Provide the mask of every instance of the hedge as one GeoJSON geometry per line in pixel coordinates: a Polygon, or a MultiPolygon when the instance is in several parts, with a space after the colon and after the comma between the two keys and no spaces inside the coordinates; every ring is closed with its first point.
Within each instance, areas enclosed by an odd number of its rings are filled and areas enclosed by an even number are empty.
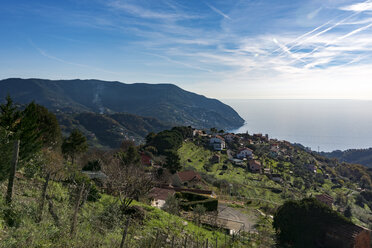
{"type": "Polygon", "coordinates": [[[194,201],[186,202],[182,202],[181,201],[180,206],[183,210],[188,211],[192,210],[197,205],[201,205],[205,207],[206,209],[206,211],[217,211],[218,207],[218,201],[217,199],[209,198],[205,200],[194,201]]]}
{"type": "Polygon", "coordinates": [[[209,197],[195,193],[191,192],[178,192],[176,195],[176,197],[185,199],[189,201],[201,201],[209,199],[209,197]]]}

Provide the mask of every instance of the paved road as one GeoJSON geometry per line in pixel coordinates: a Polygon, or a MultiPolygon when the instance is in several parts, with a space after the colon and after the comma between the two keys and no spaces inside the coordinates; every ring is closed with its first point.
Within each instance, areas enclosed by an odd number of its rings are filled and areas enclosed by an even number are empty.
{"type": "Polygon", "coordinates": [[[219,203],[218,208],[219,213],[218,214],[219,219],[221,219],[226,220],[225,225],[231,229],[238,231],[239,229],[243,227],[246,232],[254,230],[253,225],[256,223],[254,215],[249,215],[243,212],[239,209],[230,207],[224,204],[219,203]]]}

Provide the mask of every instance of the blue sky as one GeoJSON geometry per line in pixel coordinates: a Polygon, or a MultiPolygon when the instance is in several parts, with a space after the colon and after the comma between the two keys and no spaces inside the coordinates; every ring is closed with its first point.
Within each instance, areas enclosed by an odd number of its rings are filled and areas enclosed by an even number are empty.
{"type": "Polygon", "coordinates": [[[185,89],[216,98],[249,98],[350,99],[372,99],[372,1],[328,0],[220,0],[76,0],[72,1],[34,0],[3,0],[0,9],[0,78],[17,77],[28,78],[32,77],[56,79],[89,78],[120,81],[128,83],[140,82],[155,83],[174,83],[185,89]]]}

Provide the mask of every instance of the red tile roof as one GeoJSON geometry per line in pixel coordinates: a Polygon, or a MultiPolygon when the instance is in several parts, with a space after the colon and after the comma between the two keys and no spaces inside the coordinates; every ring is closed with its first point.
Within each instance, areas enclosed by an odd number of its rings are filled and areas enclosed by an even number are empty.
{"type": "Polygon", "coordinates": [[[251,151],[249,152],[253,152],[253,150],[249,148],[242,148],[238,151],[240,152],[246,150],[251,151]]]}
{"type": "Polygon", "coordinates": [[[332,205],[334,201],[334,200],[330,195],[326,194],[320,194],[322,195],[317,195],[315,196],[317,200],[326,204],[330,206],[332,206],[332,205]]]}
{"type": "Polygon", "coordinates": [[[190,181],[194,179],[201,180],[201,176],[197,173],[195,171],[189,170],[190,171],[185,171],[179,172],[177,173],[181,181],[182,182],[186,182],[190,181]]]}
{"type": "Polygon", "coordinates": [[[151,189],[149,193],[149,197],[154,199],[161,200],[165,200],[167,199],[169,195],[173,195],[175,192],[176,191],[172,189],[168,189],[155,187],[156,188],[151,189]]]}

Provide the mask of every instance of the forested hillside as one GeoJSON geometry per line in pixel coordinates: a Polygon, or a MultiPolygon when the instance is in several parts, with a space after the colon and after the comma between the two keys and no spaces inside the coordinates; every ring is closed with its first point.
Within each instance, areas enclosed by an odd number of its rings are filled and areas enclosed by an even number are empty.
{"type": "Polygon", "coordinates": [[[325,152],[321,152],[320,154],[329,158],[337,158],[338,160],[350,163],[361,164],[366,166],[372,168],[372,148],[368,148],[370,149],[351,149],[343,151],[339,150],[327,153],[325,152]]]}
{"type": "Polygon", "coordinates": [[[33,101],[46,107],[53,112],[73,113],[90,112],[111,114],[116,113],[129,113],[137,115],[156,118],[160,121],[174,125],[190,125],[196,127],[204,128],[217,127],[223,129],[237,128],[243,125],[244,121],[232,108],[215,99],[211,99],[191,92],[186,91],[172,84],[147,84],[143,83],[129,84],[96,80],[60,80],[26,79],[12,78],[0,81],[0,99],[4,99],[7,94],[10,94],[17,103],[26,104],[33,101]]]}

